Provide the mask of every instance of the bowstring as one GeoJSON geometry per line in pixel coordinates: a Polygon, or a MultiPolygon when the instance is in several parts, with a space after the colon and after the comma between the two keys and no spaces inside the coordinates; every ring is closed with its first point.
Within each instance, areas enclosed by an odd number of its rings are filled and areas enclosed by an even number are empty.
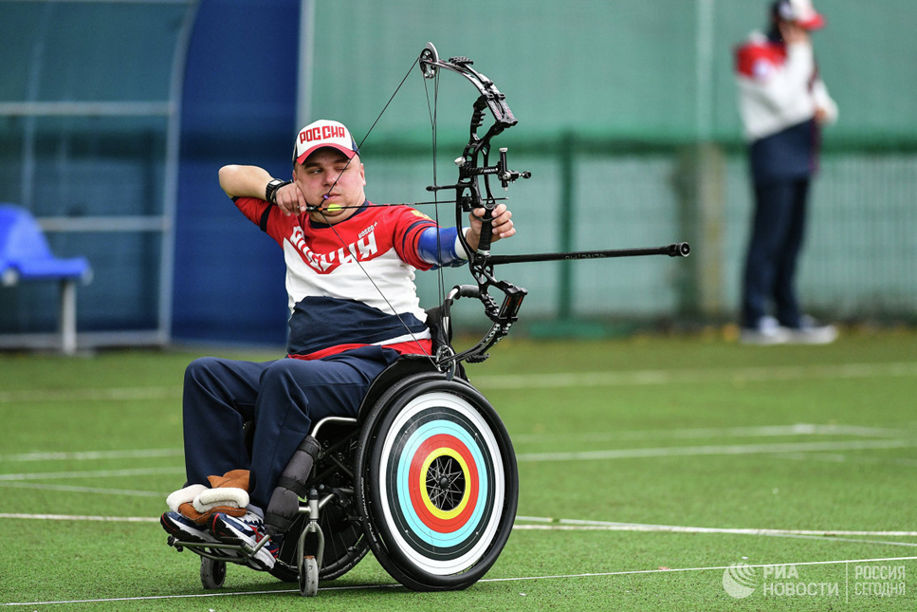
{"type": "MultiPolygon", "coordinates": [[[[428,113],[431,122],[432,144],[432,177],[434,186],[438,186],[437,171],[438,135],[438,102],[439,80],[439,70],[435,70],[434,80],[434,91],[432,109],[430,98],[429,88],[425,80],[424,84],[428,113]]],[[[442,254],[441,243],[439,209],[439,190],[434,188],[434,221],[437,227],[436,238],[436,252],[438,257],[442,254]]],[[[439,303],[442,304],[445,300],[445,277],[442,262],[437,268],[438,293],[439,303]]],[[[456,231],[463,231],[459,226],[456,231]]]]}

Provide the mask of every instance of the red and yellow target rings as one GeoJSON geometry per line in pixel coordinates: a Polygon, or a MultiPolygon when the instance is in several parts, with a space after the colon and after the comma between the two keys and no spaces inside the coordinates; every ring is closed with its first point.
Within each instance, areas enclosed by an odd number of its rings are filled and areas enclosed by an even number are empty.
{"type": "Polygon", "coordinates": [[[439,533],[449,533],[458,530],[467,522],[474,512],[478,496],[479,482],[478,469],[471,452],[460,440],[450,434],[436,434],[427,439],[418,447],[411,460],[408,478],[408,486],[412,507],[425,526],[439,533]],[[452,457],[462,469],[465,486],[460,502],[453,508],[448,510],[439,508],[430,499],[426,485],[427,473],[432,462],[439,457],[452,457]]]}

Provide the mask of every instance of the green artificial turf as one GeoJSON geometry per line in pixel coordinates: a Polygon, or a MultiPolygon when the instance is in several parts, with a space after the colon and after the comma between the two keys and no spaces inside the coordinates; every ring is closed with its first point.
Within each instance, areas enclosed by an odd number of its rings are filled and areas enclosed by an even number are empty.
{"type": "MultiPolygon", "coordinates": [[[[222,591],[204,591],[198,576],[198,557],[169,548],[156,519],[165,509],[164,496],[184,483],[181,443],[181,382],[185,364],[205,351],[118,351],[74,358],[18,354],[0,354],[0,421],[5,429],[0,457],[0,605],[21,610],[271,610],[298,605],[320,610],[508,610],[513,609],[612,610],[911,610],[917,603],[917,550],[917,412],[917,334],[909,331],[848,332],[835,344],[822,347],[745,347],[710,336],[641,337],[589,342],[504,341],[487,363],[468,367],[470,378],[501,414],[512,437],[519,463],[520,488],[517,524],[500,559],[482,581],[461,592],[415,593],[402,588],[369,556],[343,578],[321,584],[317,599],[301,602],[296,585],[232,565],[222,591]],[[745,598],[731,597],[723,582],[732,564],[744,564],[754,590],[745,598]]],[[[261,360],[272,353],[214,350],[205,353],[261,360]]]]}

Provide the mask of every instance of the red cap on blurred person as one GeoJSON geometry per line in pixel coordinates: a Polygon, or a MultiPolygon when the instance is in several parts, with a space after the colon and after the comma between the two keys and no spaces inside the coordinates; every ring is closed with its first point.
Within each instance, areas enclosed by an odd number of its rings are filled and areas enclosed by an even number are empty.
{"type": "Polygon", "coordinates": [[[825,25],[825,18],[815,10],[811,0],[779,0],[775,5],[775,14],[785,21],[791,21],[796,23],[801,27],[807,30],[815,30],[821,28],[825,25]]]}

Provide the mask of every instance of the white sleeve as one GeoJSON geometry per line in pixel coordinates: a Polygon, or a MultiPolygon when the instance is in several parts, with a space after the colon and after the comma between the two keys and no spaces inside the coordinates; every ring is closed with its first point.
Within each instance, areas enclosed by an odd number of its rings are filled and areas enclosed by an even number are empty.
{"type": "Polygon", "coordinates": [[[815,68],[813,51],[811,45],[804,43],[798,43],[787,46],[787,62],[781,67],[771,66],[770,70],[754,79],[756,96],[776,113],[781,114],[798,103],[799,99],[804,96],[815,68]]]}
{"type": "Polygon", "coordinates": [[[795,43],[788,46],[786,62],[778,66],[763,58],[753,66],[751,76],[739,74],[738,81],[740,110],[747,139],[752,140],[766,136],[813,117],[815,113],[815,98],[808,88],[816,69],[811,45],[804,43],[795,43]]]}
{"type": "Polygon", "coordinates": [[[838,110],[836,102],[832,99],[824,82],[820,78],[813,84],[813,95],[817,109],[822,109],[825,113],[825,123],[829,124],[836,123],[838,116],[838,110]]]}

